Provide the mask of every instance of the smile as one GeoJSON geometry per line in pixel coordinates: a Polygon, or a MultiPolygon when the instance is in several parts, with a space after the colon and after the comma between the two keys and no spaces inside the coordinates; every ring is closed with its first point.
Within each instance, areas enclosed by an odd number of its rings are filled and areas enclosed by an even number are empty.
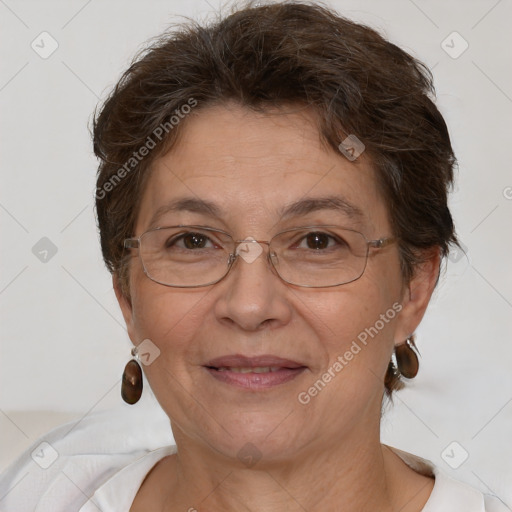
{"type": "Polygon", "coordinates": [[[237,367],[222,367],[218,368],[215,368],[219,371],[231,371],[237,373],[261,373],[276,372],[280,370],[280,367],[237,367]]]}

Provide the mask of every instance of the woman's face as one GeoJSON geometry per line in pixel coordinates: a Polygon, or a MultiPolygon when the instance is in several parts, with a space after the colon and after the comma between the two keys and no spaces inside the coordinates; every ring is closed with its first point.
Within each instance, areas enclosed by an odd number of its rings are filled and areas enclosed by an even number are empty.
{"type": "MultiPolygon", "coordinates": [[[[428,300],[420,285],[412,295],[402,281],[396,243],[377,251],[371,250],[365,272],[359,280],[341,286],[317,289],[288,286],[271,271],[266,258],[267,248],[251,263],[240,257],[228,276],[215,285],[191,289],[166,287],[146,277],[135,250],[130,269],[130,302],[117,293],[134,345],[148,338],[160,349],[160,355],[143,369],[159,402],[171,419],[176,440],[187,440],[190,446],[216,451],[230,457],[248,457],[278,460],[332,446],[334,438],[362,439],[378,433],[384,378],[394,343],[401,343],[416,328],[428,300]],[[239,367],[252,366],[276,366],[276,376],[264,369],[242,374],[239,367]]],[[[289,228],[321,224],[346,226],[364,233],[369,240],[392,235],[386,209],[376,185],[374,174],[362,155],[354,162],[322,146],[311,113],[259,114],[234,106],[208,108],[188,118],[176,148],[156,161],[143,196],[136,226],[136,237],[152,227],[184,224],[208,226],[230,232],[234,239],[270,240],[274,234],[289,228]],[[331,203],[309,201],[335,197],[345,202],[360,216],[331,203]],[[186,209],[164,211],[166,204],[187,198],[186,209]],[[201,200],[215,205],[216,215],[197,206],[201,200]],[[294,204],[302,205],[284,217],[281,212],[294,204]]]]}

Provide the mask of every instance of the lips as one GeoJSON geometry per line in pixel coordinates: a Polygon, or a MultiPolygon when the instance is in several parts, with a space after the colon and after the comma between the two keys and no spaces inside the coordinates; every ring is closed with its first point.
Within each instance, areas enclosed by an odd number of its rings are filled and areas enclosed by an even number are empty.
{"type": "Polygon", "coordinates": [[[307,367],[299,362],[292,360],[270,355],[266,355],[254,357],[250,357],[239,355],[230,355],[213,359],[206,364],[205,367],[211,376],[224,383],[253,390],[263,389],[267,389],[289,381],[301,374],[307,367]]]}
{"type": "Polygon", "coordinates": [[[270,355],[265,355],[253,357],[249,357],[240,355],[229,355],[210,360],[205,366],[216,368],[225,367],[245,368],[268,367],[290,368],[294,369],[305,366],[299,362],[270,355]]]}

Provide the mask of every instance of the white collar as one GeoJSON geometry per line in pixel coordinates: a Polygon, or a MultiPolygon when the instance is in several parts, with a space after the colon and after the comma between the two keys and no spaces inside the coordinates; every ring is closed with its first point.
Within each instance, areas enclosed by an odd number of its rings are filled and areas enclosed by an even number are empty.
{"type": "Polygon", "coordinates": [[[420,474],[427,476],[433,476],[435,479],[434,487],[428,500],[421,512],[452,512],[455,510],[462,510],[465,512],[485,512],[485,507],[484,498],[481,492],[466,484],[453,479],[443,472],[430,461],[409,453],[390,446],[388,446],[391,450],[403,460],[407,465],[420,474]]]}
{"type": "MultiPolygon", "coordinates": [[[[97,512],[99,508],[102,512],[129,511],[135,497],[145,477],[158,461],[169,455],[176,453],[176,446],[167,446],[147,453],[135,461],[119,470],[97,489],[93,496],[83,505],[79,512],[97,512]]],[[[468,485],[451,478],[427,460],[396,448],[389,446],[404,462],[417,472],[426,476],[435,476],[435,483],[431,495],[421,512],[453,512],[453,510],[462,510],[466,512],[485,512],[485,506],[483,494],[468,485]]]]}

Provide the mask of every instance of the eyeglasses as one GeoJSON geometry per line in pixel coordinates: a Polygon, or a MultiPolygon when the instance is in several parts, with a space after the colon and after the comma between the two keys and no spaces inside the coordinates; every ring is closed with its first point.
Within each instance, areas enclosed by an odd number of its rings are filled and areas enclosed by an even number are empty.
{"type": "Polygon", "coordinates": [[[152,280],[165,286],[185,288],[192,288],[212,285],[224,279],[239,258],[251,263],[262,254],[264,245],[268,246],[267,259],[271,269],[280,279],[289,284],[302,287],[318,288],[339,286],[359,279],[365,271],[370,249],[381,249],[396,241],[392,237],[369,240],[360,232],[338,226],[322,225],[293,228],[278,233],[269,241],[262,241],[249,238],[245,240],[234,240],[230,234],[224,231],[196,225],[181,225],[168,227],[159,227],[145,232],[140,237],[123,240],[126,249],[139,249],[139,255],[145,274],[152,280]]]}

